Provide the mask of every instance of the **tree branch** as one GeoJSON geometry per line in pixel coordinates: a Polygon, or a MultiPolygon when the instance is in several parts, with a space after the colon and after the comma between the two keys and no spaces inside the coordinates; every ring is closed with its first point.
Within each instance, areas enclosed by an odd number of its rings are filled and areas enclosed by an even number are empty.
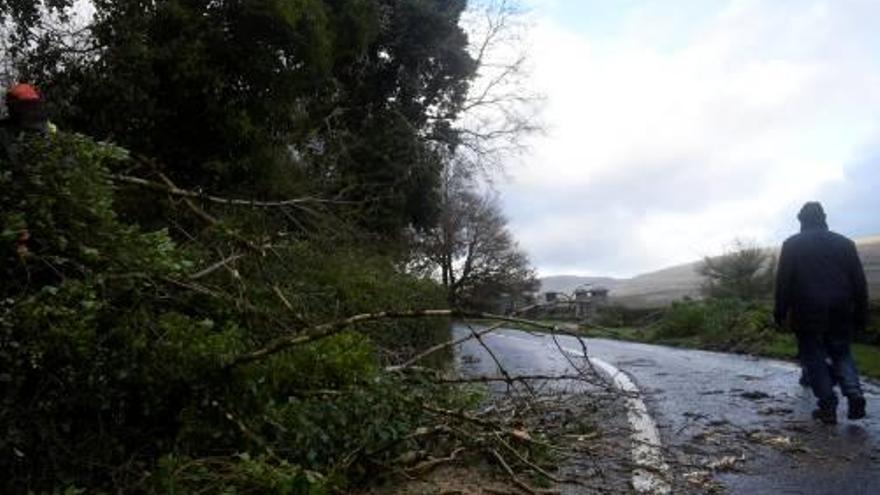
{"type": "Polygon", "coordinates": [[[245,256],[242,254],[234,254],[213,264],[206,268],[196,273],[189,276],[189,280],[197,280],[204,277],[229,264],[245,256]]]}
{"type": "MultiPolygon", "coordinates": [[[[386,367],[386,371],[401,371],[410,367],[426,357],[442,350],[450,348],[475,338],[475,335],[466,335],[468,336],[438,344],[429,348],[400,365],[386,367]]],[[[480,336],[490,333],[498,329],[504,323],[501,322],[476,332],[480,336]]]]}
{"type": "Polygon", "coordinates": [[[331,200],[309,197],[297,198],[285,200],[273,201],[262,201],[242,199],[233,199],[220,197],[189,190],[179,188],[171,184],[164,185],[159,183],[136,177],[117,174],[111,174],[110,178],[115,181],[135,185],[181,197],[199,199],[219,204],[234,206],[244,206],[258,208],[272,208],[294,206],[312,203],[319,203],[323,204],[334,203],[343,203],[343,201],[337,200],[331,200]]]}
{"type": "Polygon", "coordinates": [[[472,312],[460,310],[446,310],[428,309],[430,310],[392,311],[360,314],[341,320],[311,327],[292,335],[281,337],[269,343],[263,348],[237,356],[223,367],[229,369],[265,358],[292,347],[302,345],[329,337],[338,333],[353,325],[389,319],[448,318],[481,319],[520,324],[552,331],[561,331],[557,326],[520,318],[509,317],[480,312],[472,312]]]}

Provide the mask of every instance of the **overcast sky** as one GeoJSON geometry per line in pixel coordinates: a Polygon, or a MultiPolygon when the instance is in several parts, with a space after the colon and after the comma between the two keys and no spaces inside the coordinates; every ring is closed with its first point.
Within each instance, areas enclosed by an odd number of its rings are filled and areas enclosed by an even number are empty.
{"type": "Polygon", "coordinates": [[[547,135],[533,140],[530,155],[508,169],[511,180],[501,186],[504,207],[516,235],[542,275],[573,274],[628,276],[720,252],[737,237],[765,244],[776,244],[797,229],[796,214],[803,201],[818,200],[824,202],[832,229],[856,238],[880,233],[880,30],[880,3],[875,0],[665,0],[530,0],[535,23],[530,44],[535,86],[548,97],[544,113],[547,135]]]}

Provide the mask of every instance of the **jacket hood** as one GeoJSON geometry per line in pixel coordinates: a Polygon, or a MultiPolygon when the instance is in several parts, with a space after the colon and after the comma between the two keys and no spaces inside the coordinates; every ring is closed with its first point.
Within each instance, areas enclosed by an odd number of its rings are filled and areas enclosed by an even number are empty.
{"type": "Polygon", "coordinates": [[[808,202],[801,209],[797,217],[801,224],[801,231],[816,230],[827,230],[826,216],[824,210],[819,202],[808,202]]]}

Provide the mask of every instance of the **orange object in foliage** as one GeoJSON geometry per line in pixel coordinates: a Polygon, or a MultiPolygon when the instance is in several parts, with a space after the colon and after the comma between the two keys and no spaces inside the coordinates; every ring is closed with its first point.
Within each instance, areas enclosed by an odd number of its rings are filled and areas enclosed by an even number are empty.
{"type": "Polygon", "coordinates": [[[22,83],[15,85],[8,90],[6,96],[8,101],[39,101],[41,98],[39,93],[35,87],[29,84],[22,83]]]}

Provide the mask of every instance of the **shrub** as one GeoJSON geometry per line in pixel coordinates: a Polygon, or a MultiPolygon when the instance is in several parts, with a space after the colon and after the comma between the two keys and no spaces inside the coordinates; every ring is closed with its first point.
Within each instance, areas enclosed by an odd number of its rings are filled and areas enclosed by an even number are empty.
{"type": "Polygon", "coordinates": [[[600,326],[613,328],[637,326],[643,326],[660,316],[662,312],[652,308],[631,308],[620,305],[606,305],[597,307],[595,315],[590,322],[600,326]]]}
{"type": "Polygon", "coordinates": [[[293,240],[279,242],[272,256],[244,258],[236,270],[220,270],[194,283],[188,274],[216,260],[216,248],[233,242],[224,228],[201,234],[200,242],[181,247],[163,230],[148,232],[120,220],[114,209],[114,191],[107,174],[127,157],[123,150],[64,133],[51,138],[37,138],[23,143],[18,161],[0,161],[0,257],[4,281],[0,289],[0,469],[5,475],[0,484],[2,493],[86,489],[90,492],[320,493],[328,487],[341,487],[365,471],[362,458],[352,453],[379,451],[375,460],[390,458],[407,445],[399,440],[420,421],[419,400],[445,401],[445,391],[412,386],[381,375],[380,347],[391,344],[376,337],[390,331],[411,337],[433,335],[414,322],[354,330],[281,353],[247,366],[224,371],[223,365],[233,357],[304,326],[357,312],[423,307],[443,300],[436,286],[401,275],[390,260],[361,248],[343,246],[330,251],[319,241],[293,240]],[[233,297],[247,289],[248,299],[233,297]],[[281,302],[277,290],[290,296],[281,302]]]}
{"type": "Polygon", "coordinates": [[[864,343],[876,345],[880,345],[880,302],[876,301],[872,301],[870,305],[870,311],[868,325],[864,332],[856,336],[856,339],[864,343]]]}
{"type": "Polygon", "coordinates": [[[735,299],[711,299],[703,301],[677,303],[670,307],[656,326],[654,335],[657,340],[688,338],[697,338],[704,347],[711,349],[738,352],[748,352],[757,351],[761,346],[775,339],[771,312],[768,306],[750,303],[735,299]]]}
{"type": "Polygon", "coordinates": [[[765,300],[772,294],[775,275],[776,256],[761,248],[745,241],[735,241],[733,249],[717,257],[705,257],[702,263],[697,267],[697,272],[704,277],[703,292],[707,297],[722,298],[730,298],[751,301],[760,301],[765,300]]]}
{"type": "Polygon", "coordinates": [[[706,332],[707,319],[707,312],[704,304],[699,302],[675,302],[666,312],[661,320],[656,327],[656,337],[662,339],[692,337],[706,332]]]}

